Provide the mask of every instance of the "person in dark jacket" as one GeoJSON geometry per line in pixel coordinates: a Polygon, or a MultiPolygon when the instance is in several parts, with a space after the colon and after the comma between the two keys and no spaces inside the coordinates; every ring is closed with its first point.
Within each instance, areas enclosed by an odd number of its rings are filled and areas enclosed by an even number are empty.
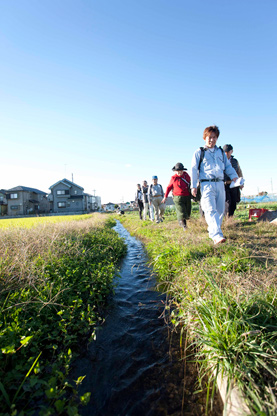
{"type": "MultiPolygon", "coordinates": [[[[240,200],[240,190],[244,186],[238,187],[230,188],[231,180],[229,176],[225,173],[224,174],[224,180],[226,196],[226,202],[227,206],[225,212],[227,214],[230,216],[233,216],[236,209],[237,204],[240,200]]],[[[228,159],[238,175],[239,178],[244,176],[243,175],[238,160],[232,156],[233,150],[233,148],[231,144],[227,144],[223,146],[223,149],[228,159]]]]}
{"type": "Polygon", "coordinates": [[[139,210],[139,216],[142,221],[143,202],[143,195],[142,191],[141,186],[140,184],[137,184],[137,188],[135,200],[137,202],[139,210]]]}
{"type": "Polygon", "coordinates": [[[175,173],[171,178],[170,182],[166,190],[164,198],[162,201],[164,204],[171,190],[173,195],[173,199],[176,209],[177,217],[180,227],[181,225],[185,231],[186,227],[186,220],[189,219],[191,212],[191,205],[190,184],[191,180],[189,175],[185,171],[187,170],[182,163],[177,163],[172,169],[175,173]]]}

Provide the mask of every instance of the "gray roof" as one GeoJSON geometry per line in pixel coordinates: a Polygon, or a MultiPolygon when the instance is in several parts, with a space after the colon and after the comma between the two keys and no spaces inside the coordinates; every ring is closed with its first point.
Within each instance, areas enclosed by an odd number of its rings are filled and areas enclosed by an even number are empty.
{"type": "Polygon", "coordinates": [[[60,180],[48,188],[51,189],[60,183],[62,183],[67,186],[70,187],[74,186],[80,188],[82,190],[83,190],[85,189],[75,183],[72,182],[65,178],[61,180],[60,180]]]}
{"type": "Polygon", "coordinates": [[[47,195],[47,193],[42,191],[35,188],[33,188],[22,186],[18,186],[7,190],[6,192],[14,192],[19,191],[34,192],[32,193],[47,195]]]}

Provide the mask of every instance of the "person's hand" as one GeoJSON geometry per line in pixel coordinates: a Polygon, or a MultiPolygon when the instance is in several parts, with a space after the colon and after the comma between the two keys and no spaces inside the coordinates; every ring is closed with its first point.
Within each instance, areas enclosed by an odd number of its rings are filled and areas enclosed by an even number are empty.
{"type": "Polygon", "coordinates": [[[191,188],[191,193],[193,197],[196,197],[197,193],[197,188],[191,188]]]}
{"type": "Polygon", "coordinates": [[[164,197],[161,202],[161,203],[165,203],[166,199],[165,197],[164,197]]]}
{"type": "Polygon", "coordinates": [[[234,182],[239,178],[237,177],[235,178],[233,178],[232,181],[234,182]]]}

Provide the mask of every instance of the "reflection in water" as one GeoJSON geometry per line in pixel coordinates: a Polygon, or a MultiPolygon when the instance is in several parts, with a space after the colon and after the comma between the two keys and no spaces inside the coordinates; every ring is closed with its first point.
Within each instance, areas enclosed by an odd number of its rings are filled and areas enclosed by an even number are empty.
{"type": "MultiPolygon", "coordinates": [[[[146,264],[147,258],[141,242],[129,234],[118,221],[115,230],[125,239],[128,246],[127,255],[121,264],[120,275],[113,299],[105,322],[102,327],[98,328],[96,341],[89,344],[88,350],[75,364],[72,376],[75,381],[81,375],[86,375],[81,387],[80,393],[91,392],[91,399],[88,405],[79,411],[82,416],[153,416],[190,414],[201,415],[204,407],[196,403],[197,398],[194,394],[186,410],[190,410],[193,405],[193,412],[183,413],[182,408],[182,401],[184,390],[183,367],[179,360],[179,353],[173,364],[169,352],[168,330],[163,318],[165,296],[154,290],[155,280],[151,275],[151,271],[146,264]]],[[[186,378],[193,378],[187,369],[186,378]]]]}

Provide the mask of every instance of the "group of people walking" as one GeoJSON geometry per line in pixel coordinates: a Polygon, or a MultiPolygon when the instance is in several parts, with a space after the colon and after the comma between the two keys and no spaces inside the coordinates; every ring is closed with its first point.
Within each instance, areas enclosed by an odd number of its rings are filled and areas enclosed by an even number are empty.
{"type": "Polygon", "coordinates": [[[146,180],[143,181],[143,185],[137,184],[136,200],[138,204],[139,210],[139,215],[141,220],[143,211],[143,219],[146,220],[148,212],[149,209],[149,214],[150,220],[154,221],[154,220],[158,223],[163,221],[163,217],[165,209],[165,205],[162,201],[164,196],[164,193],[162,185],[158,184],[158,177],[153,175],[152,180],[152,184],[149,186],[146,180]]]}
{"type": "MultiPolygon", "coordinates": [[[[139,208],[139,212],[140,218],[146,220],[148,209],[154,209],[154,214],[156,223],[163,221],[166,199],[172,190],[173,198],[176,209],[177,217],[179,224],[185,231],[187,226],[187,221],[190,217],[191,211],[191,199],[196,199],[200,191],[201,195],[200,204],[205,217],[208,227],[209,236],[213,241],[215,245],[226,242],[221,227],[224,214],[232,216],[240,199],[240,190],[243,186],[238,179],[243,177],[242,172],[238,162],[232,155],[233,151],[232,145],[227,144],[222,148],[216,145],[220,132],[218,126],[209,126],[204,130],[203,137],[206,145],[197,149],[193,155],[191,169],[191,178],[182,163],[177,163],[172,169],[174,173],[164,194],[162,185],[158,184],[158,176],[152,176],[152,183],[149,187],[145,180],[142,187],[138,183],[136,198],[139,208]],[[236,186],[239,182],[240,186],[236,186]]],[[[150,214],[150,219],[154,220],[154,217],[150,214]]]]}

